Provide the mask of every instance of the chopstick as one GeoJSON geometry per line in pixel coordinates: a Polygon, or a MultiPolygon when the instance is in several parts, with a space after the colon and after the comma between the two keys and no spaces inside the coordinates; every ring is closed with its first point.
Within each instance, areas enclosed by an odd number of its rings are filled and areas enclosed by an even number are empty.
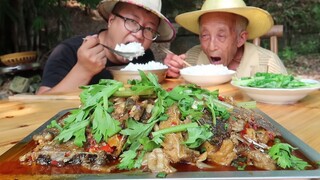
{"type": "Polygon", "coordinates": [[[21,94],[17,94],[15,95],[7,97],[10,99],[8,100],[78,100],[80,99],[79,96],[75,95],[35,95],[21,94]]]}
{"type": "MultiPolygon", "coordinates": [[[[175,54],[173,52],[166,48],[162,46],[160,46],[160,48],[164,53],[169,54],[175,54]]],[[[187,62],[183,60],[182,60],[184,64],[188,66],[189,67],[193,66],[187,62]]]]}

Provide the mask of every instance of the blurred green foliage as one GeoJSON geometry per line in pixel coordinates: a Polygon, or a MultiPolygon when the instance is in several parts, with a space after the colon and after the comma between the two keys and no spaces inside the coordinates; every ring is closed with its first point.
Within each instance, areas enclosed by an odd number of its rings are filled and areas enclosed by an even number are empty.
{"type": "Polygon", "coordinates": [[[286,63],[290,63],[290,61],[292,61],[297,57],[297,53],[290,48],[288,47],[284,48],[281,52],[280,50],[279,55],[281,58],[282,59],[286,61],[286,63]]]}
{"type": "MultiPolygon", "coordinates": [[[[303,1],[299,0],[279,0],[267,1],[245,0],[247,5],[259,7],[268,11],[273,17],[276,24],[280,24],[284,25],[284,36],[279,39],[279,48],[280,52],[284,50],[283,54],[290,54],[289,50],[302,55],[316,53],[320,53],[320,42],[319,38],[320,34],[320,0],[307,0],[303,1]]],[[[283,57],[291,57],[291,55],[283,57]]]]}
{"type": "Polygon", "coordinates": [[[0,55],[8,53],[33,50],[40,51],[47,51],[58,42],[65,38],[70,36],[70,26],[69,15],[64,6],[67,0],[0,0],[0,55]]]}

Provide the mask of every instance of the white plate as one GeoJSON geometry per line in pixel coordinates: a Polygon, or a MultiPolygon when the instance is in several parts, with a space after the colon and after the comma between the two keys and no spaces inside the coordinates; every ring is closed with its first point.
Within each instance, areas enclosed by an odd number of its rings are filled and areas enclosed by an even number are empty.
{"type": "Polygon", "coordinates": [[[235,81],[231,81],[232,85],[238,88],[249,96],[249,97],[258,102],[266,103],[271,104],[293,104],[307,96],[310,93],[319,89],[320,89],[320,82],[314,80],[308,79],[304,79],[303,81],[318,83],[314,86],[310,87],[304,87],[291,89],[273,88],[261,88],[247,87],[238,85],[235,81]]]}

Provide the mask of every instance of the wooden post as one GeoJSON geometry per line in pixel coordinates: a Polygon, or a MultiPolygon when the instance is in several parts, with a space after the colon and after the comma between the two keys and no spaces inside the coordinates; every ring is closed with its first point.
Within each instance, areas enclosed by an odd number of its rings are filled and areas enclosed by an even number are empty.
{"type": "Polygon", "coordinates": [[[261,40],[261,38],[270,38],[270,50],[275,53],[278,54],[278,37],[282,37],[283,35],[283,25],[274,25],[267,33],[260,37],[258,37],[253,40],[253,44],[260,46],[261,40]]]}

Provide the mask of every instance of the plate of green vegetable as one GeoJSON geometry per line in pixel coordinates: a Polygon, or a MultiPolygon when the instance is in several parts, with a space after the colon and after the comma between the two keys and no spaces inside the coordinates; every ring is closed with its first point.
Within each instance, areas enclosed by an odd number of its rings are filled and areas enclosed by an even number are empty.
{"type": "Polygon", "coordinates": [[[315,80],[309,79],[302,79],[292,76],[294,75],[289,75],[270,73],[256,73],[255,75],[250,77],[234,78],[231,82],[232,85],[238,88],[243,92],[256,101],[259,102],[271,104],[293,104],[306,97],[310,93],[320,89],[320,82],[315,80]]]}

